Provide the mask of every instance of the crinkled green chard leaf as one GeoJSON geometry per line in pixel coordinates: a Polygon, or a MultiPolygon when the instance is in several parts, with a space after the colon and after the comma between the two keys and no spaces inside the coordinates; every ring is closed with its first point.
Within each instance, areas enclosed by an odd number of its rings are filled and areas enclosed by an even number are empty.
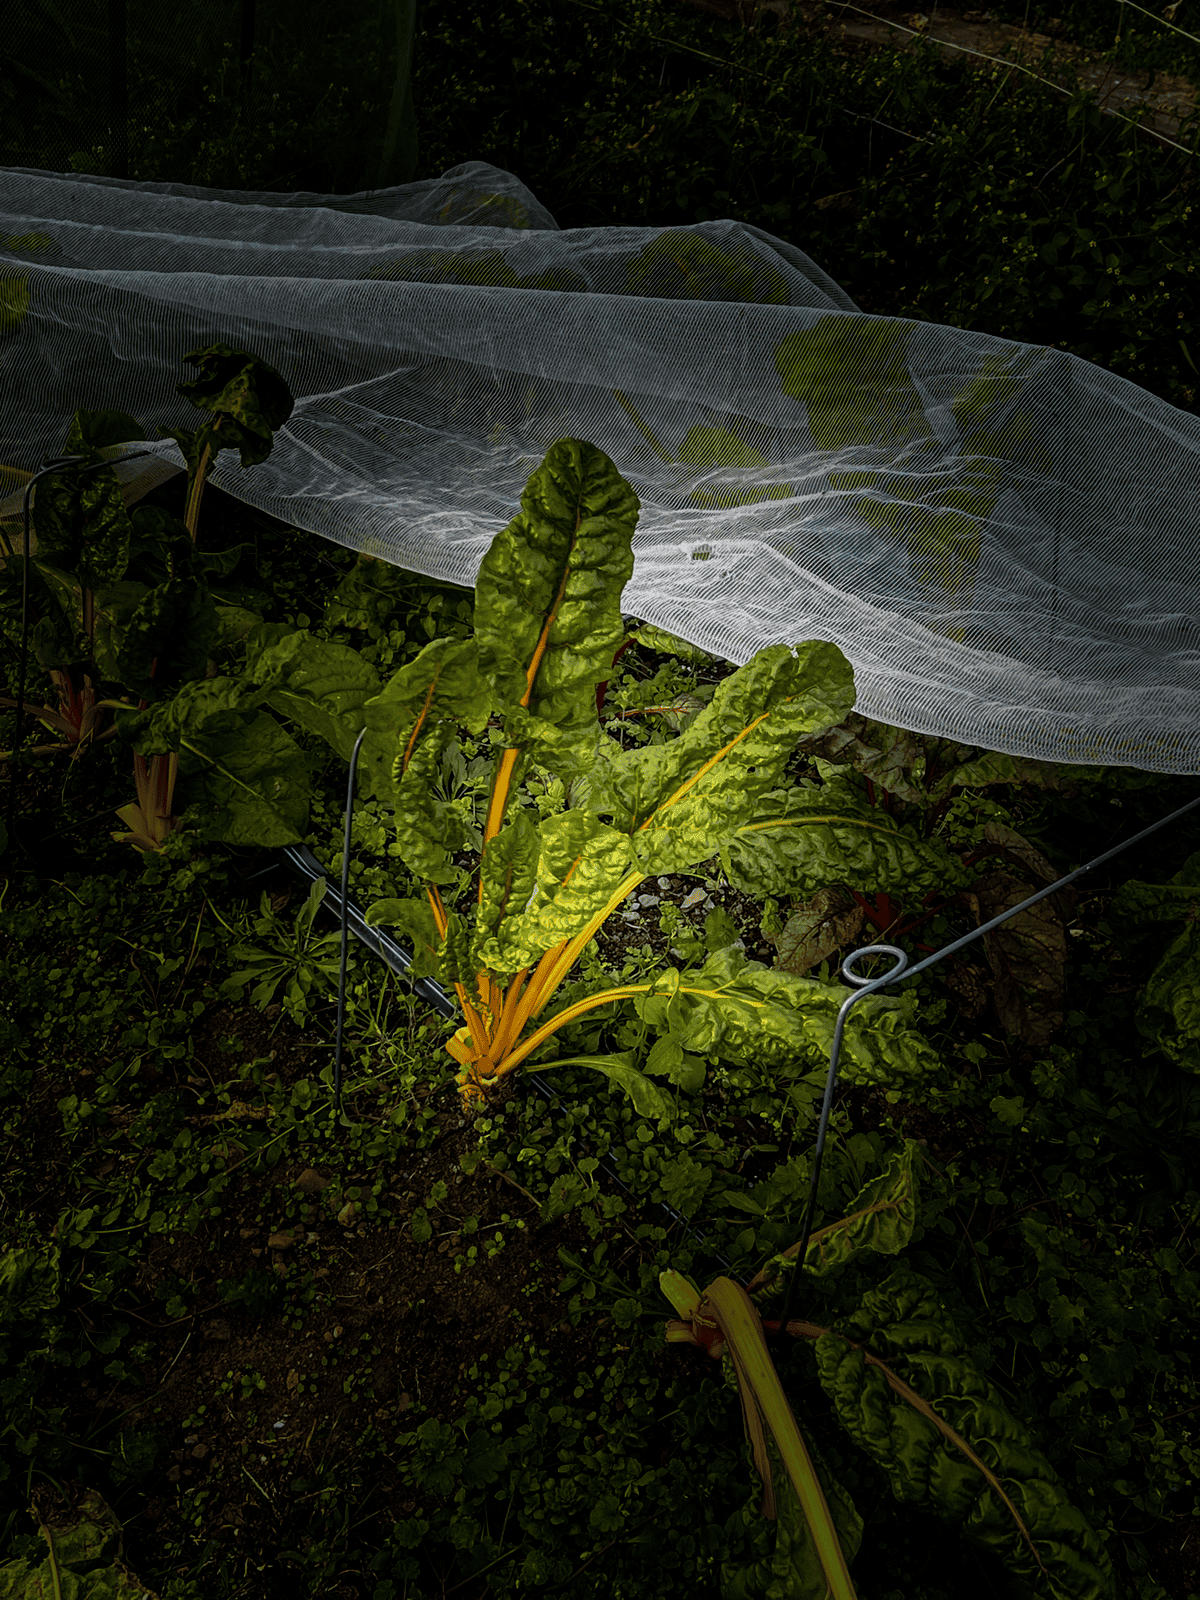
{"type": "Polygon", "coordinates": [[[481,889],[472,944],[473,959],[478,971],[487,971],[499,978],[508,978],[528,964],[512,935],[533,895],[537,879],[540,844],[538,833],[527,811],[519,809],[490,842],[481,859],[480,875],[481,889]]]}
{"type": "Polygon", "coordinates": [[[612,902],[615,888],[627,879],[630,889],[639,879],[628,877],[633,867],[630,838],[583,811],[567,811],[544,821],[536,837],[536,896],[512,919],[496,926],[494,935],[480,949],[493,971],[511,973],[532,964],[545,952],[578,934],[612,902]]]}
{"type": "MultiPolygon", "coordinates": [[[[162,658],[155,675],[175,681],[203,673],[207,657],[199,655],[204,640],[192,641],[193,629],[207,629],[209,608],[203,574],[182,523],[153,508],[162,537],[155,539],[155,553],[167,557],[173,553],[178,567],[173,575],[163,559],[156,566],[164,575],[147,584],[131,574],[89,590],[78,574],[48,563],[33,563],[34,595],[44,587],[53,598],[62,627],[72,635],[72,655],[63,659],[85,661],[93,651],[101,674],[132,689],[149,680],[149,665],[157,654],[162,658]],[[84,635],[84,592],[92,593],[92,645],[84,635]],[[200,658],[199,674],[190,667],[176,679],[179,661],[200,658]],[[171,577],[182,581],[168,588],[171,577]]],[[[149,516],[151,508],[144,508],[135,515],[141,520],[149,516]]],[[[19,563],[9,569],[21,573],[19,563]]]]}
{"type": "Polygon", "coordinates": [[[719,852],[726,876],[735,888],[758,897],[803,898],[833,883],[844,883],[863,894],[886,893],[894,899],[916,902],[936,889],[948,894],[967,887],[977,875],[937,839],[923,839],[916,827],[898,822],[881,808],[870,805],[859,778],[837,773],[821,787],[776,790],[766,796],[757,814],[732,833],[719,852]]]}
{"type": "MultiPolygon", "coordinates": [[[[641,502],[604,452],[584,441],[564,438],[553,445],[522,493],[520,513],[494,538],[477,575],[474,624],[480,667],[493,686],[511,748],[569,782],[594,761],[599,732],[595,687],[610,676],[613,655],[624,636],[619,597],[633,570],[632,540],[641,502]]],[[[516,774],[515,757],[494,792],[484,841],[496,834],[516,774]]]]}
{"type": "Polygon", "coordinates": [[[638,643],[661,654],[670,654],[692,664],[702,664],[716,659],[709,652],[649,623],[640,623],[634,628],[633,635],[638,643]]]}
{"type": "Polygon", "coordinates": [[[0,1600],[154,1600],[147,1588],[132,1575],[122,1561],[121,1521],[95,1490],[87,1489],[73,1509],[46,1516],[39,1529],[49,1552],[39,1565],[22,1558],[0,1565],[0,1600]]]}
{"type": "MultiPolygon", "coordinates": [[[[1135,1015],[1135,1022],[1141,1033],[1179,1069],[1193,1074],[1200,1073],[1200,933],[1194,923],[1187,926],[1168,948],[1146,984],[1135,1015]]],[[[1200,888],[1196,888],[1193,906],[1200,906],[1200,888]]]]}
{"type": "MultiPolygon", "coordinates": [[[[881,1172],[862,1186],[845,1216],[812,1232],[805,1255],[805,1271],[820,1276],[867,1250],[887,1255],[897,1255],[908,1245],[916,1222],[918,1194],[914,1163],[919,1148],[913,1139],[905,1139],[899,1149],[891,1152],[881,1172]]],[[[781,1291],[795,1266],[800,1241],[771,1259],[746,1286],[753,1298],[760,1302],[781,1291]]]]}
{"type": "MultiPolygon", "coordinates": [[[[685,1051],[717,1056],[726,1061],[794,1072],[798,1056],[814,1067],[829,1063],[838,1010],[854,990],[765,968],[731,947],[713,953],[698,971],[664,973],[654,994],[633,998],[639,1016],[651,1026],[670,1035],[685,1051]]],[[[847,1015],[839,1060],[839,1075],[848,1080],[888,1085],[939,1074],[942,1064],[929,1042],[909,1026],[916,1008],[916,996],[876,993],[863,997],[847,1015]]]]}
{"type": "Polygon", "coordinates": [[[396,837],[404,863],[418,878],[434,884],[449,884],[458,876],[451,857],[467,843],[464,823],[451,804],[435,793],[444,751],[461,723],[477,734],[485,727],[493,707],[492,689],[481,672],[474,640],[436,639],[396,673],[378,694],[362,703],[362,713],[370,734],[361,755],[374,770],[375,792],[391,794],[395,812],[396,837]],[[391,764],[388,772],[385,740],[390,744],[391,764]]]}
{"type": "Polygon", "coordinates": [[[921,735],[873,721],[852,711],[838,727],[800,742],[804,753],[813,757],[823,778],[839,767],[850,766],[881,789],[907,802],[931,810],[957,786],[977,788],[999,783],[1020,782],[1057,790],[1070,782],[1070,773],[1080,770],[996,752],[979,752],[956,741],[921,735]]]}
{"type": "Polygon", "coordinates": [[[295,402],[283,377],[271,365],[247,352],[235,350],[222,342],[185,353],[183,359],[200,370],[198,379],[176,385],[176,391],[196,407],[213,413],[215,419],[194,432],[159,429],[160,436],[176,439],[188,463],[189,478],[194,478],[204,450],[238,449],[242,468],[263,463],[272,451],[274,434],[289,419],[295,402]]]}
{"type": "MultiPolygon", "coordinates": [[[[365,722],[365,704],[381,694],[379,674],[357,649],[313,638],[307,629],[293,630],[285,624],[259,624],[247,639],[245,670],[247,681],[270,688],[266,705],[321,737],[348,763],[365,722]]],[[[395,741],[389,734],[371,728],[359,752],[358,783],[361,795],[391,797],[395,741]]]]}
{"type": "Polygon", "coordinates": [[[84,456],[82,461],[41,481],[34,491],[38,562],[74,574],[85,588],[93,589],[122,578],[128,563],[131,521],[114,471],[81,473],[83,468],[94,466],[113,453],[111,447],[146,438],[141,423],[121,410],[79,410],[68,432],[64,454],[84,456]]]}
{"type": "Polygon", "coordinates": [[[319,752],[305,753],[262,705],[270,690],[230,677],[221,676],[186,682],[174,698],[139,711],[121,707],[114,712],[118,734],[143,755],[179,753],[178,773],[186,785],[187,819],[204,841],[272,848],[299,842],[307,828],[312,780],[321,763],[319,752]]]}
{"type": "MultiPolygon", "coordinates": [[[[927,798],[920,786],[910,781],[909,774],[923,773],[928,740],[911,732],[870,720],[852,711],[837,727],[800,741],[800,750],[815,761],[823,778],[837,767],[852,766],[871,780],[876,786],[912,804],[927,804],[927,798]]],[[[954,750],[966,753],[967,747],[955,746],[954,750]]]]}
{"type": "Polygon", "coordinates": [[[731,831],[752,821],[765,795],[776,785],[801,734],[836,724],[855,702],[851,665],[837,646],[817,641],[791,647],[783,644],[765,648],[718,686],[711,702],[674,741],[609,756],[579,787],[577,803],[631,838],[636,866],[644,875],[682,871],[714,855],[731,831]]]}
{"type": "Polygon", "coordinates": [[[928,1279],[901,1263],[882,1284],[865,1295],[857,1311],[815,1341],[818,1377],[848,1435],[886,1472],[897,1500],[921,1505],[993,1555],[1031,1591],[1052,1600],[1117,1600],[1113,1570],[1102,1541],[1067,1497],[1064,1486],[1024,1425],[1008,1411],[999,1392],[975,1365],[928,1279]]]}

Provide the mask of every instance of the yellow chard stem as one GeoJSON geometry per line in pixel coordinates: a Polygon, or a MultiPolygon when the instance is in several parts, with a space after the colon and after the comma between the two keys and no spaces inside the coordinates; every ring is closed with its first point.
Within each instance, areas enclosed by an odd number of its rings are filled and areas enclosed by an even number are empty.
{"type": "MultiPolygon", "coordinates": [[[[471,1001],[463,984],[455,983],[453,987],[458,998],[477,1055],[486,1055],[489,1047],[489,1040],[487,1030],[477,1010],[471,1001]]],[[[440,938],[445,939],[448,926],[448,918],[439,892],[434,884],[425,883],[426,895],[434,917],[435,928],[440,938]]]]}
{"type": "MultiPolygon", "coordinates": [[[[497,1076],[506,1074],[535,1047],[527,1040],[514,1055],[505,1055],[510,1040],[517,1038],[529,1019],[541,1011],[570,972],[583,951],[607,918],[645,878],[645,874],[635,870],[626,875],[605,904],[580,933],[543,955],[515,1010],[510,1014],[506,1003],[504,1021],[496,1036],[497,1076]]],[[[656,809],[655,815],[681,800],[696,783],[765,718],[766,714],[758,718],[695,773],[667,800],[656,809]]],[[[543,1030],[533,1036],[540,1044],[548,1034],[543,1030]]],[[[492,821],[497,784],[489,812],[489,827],[492,821]]],[[[568,1014],[555,1019],[550,1031],[559,1026],[568,1014]]],[[[646,830],[653,818],[643,821],[638,831],[646,830]]],[[[609,991],[610,996],[638,991],[609,991]]]]}
{"type": "Polygon", "coordinates": [[[648,993],[654,988],[653,983],[618,987],[576,1002],[546,1023],[497,1064],[495,1074],[497,1080],[509,1073],[539,1047],[561,1027],[592,1010],[639,993],[648,993]]]}
{"type": "MultiPolygon", "coordinates": [[[[641,871],[631,871],[620,883],[604,906],[577,935],[543,955],[516,1008],[510,1013],[507,1002],[503,1020],[494,1041],[498,1059],[497,1076],[505,1074],[530,1052],[524,1044],[514,1057],[504,1054],[511,1040],[517,1038],[528,1021],[542,1010],[572,969],[582,952],[608,917],[646,877],[641,871]]],[[[719,752],[657,809],[656,814],[681,800],[694,785],[765,717],[760,717],[719,752]]],[[[499,781],[494,787],[488,822],[491,829],[500,786],[499,781]]],[[[638,831],[648,828],[652,818],[647,818],[638,831]]],[[[505,758],[512,754],[515,763],[516,751],[505,751],[505,758]]],[[[545,1035],[540,1033],[534,1036],[540,1043],[545,1035]]],[[[561,1025],[561,1018],[555,1018],[554,1027],[561,1025]]]]}
{"type": "MultiPolygon", "coordinates": [[[[520,750],[514,746],[504,750],[497,766],[493,780],[483,835],[483,848],[500,831],[520,750]]],[[[482,901],[482,878],[479,885],[479,896],[482,901]]]]}
{"type": "Polygon", "coordinates": [[[502,1057],[514,1040],[517,1039],[536,1009],[540,1010],[548,997],[544,992],[545,975],[565,946],[561,943],[543,955],[529,980],[515,997],[510,1009],[506,1003],[505,1014],[495,1040],[498,1057],[502,1057]]]}
{"type": "Polygon", "coordinates": [[[531,1017],[541,1011],[570,972],[584,949],[607,918],[644,878],[644,873],[634,872],[626,876],[605,905],[574,938],[559,945],[543,956],[524,995],[516,1026],[511,1037],[518,1037],[520,1030],[531,1017]]]}
{"type": "Polygon", "coordinates": [[[714,1318],[724,1336],[736,1371],[745,1424],[764,1489],[764,1515],[773,1516],[775,1508],[769,1461],[763,1444],[763,1423],[771,1431],[810,1532],[832,1600],[856,1600],[856,1592],[821,1483],[768,1351],[758,1311],[742,1286],[720,1276],[710,1285],[696,1314],[700,1319],[714,1318]]]}
{"type": "Polygon", "coordinates": [[[639,884],[644,881],[645,874],[635,870],[626,875],[600,911],[596,913],[583,930],[564,946],[560,956],[548,978],[549,990],[545,996],[546,1000],[571,969],[595,934],[607,919],[639,884]]]}
{"type": "Polygon", "coordinates": [[[492,1038],[492,1048],[497,1059],[502,1058],[511,1041],[517,1036],[527,1017],[523,1002],[528,991],[526,981],[529,975],[529,968],[524,968],[512,978],[505,993],[503,1004],[492,1038]]]}
{"type": "MultiPolygon", "coordinates": [[[[211,445],[206,445],[199,460],[195,479],[190,486],[185,509],[185,524],[193,544],[196,542],[197,534],[199,509],[208,469],[214,454],[211,445]]],[[[219,429],[223,420],[223,416],[219,416],[213,426],[214,433],[219,429]]]]}
{"type": "Polygon", "coordinates": [[[486,1026],[476,1007],[472,1003],[463,984],[455,983],[454,988],[459,1000],[470,1033],[477,1057],[484,1057],[489,1054],[490,1042],[486,1026]]]}
{"type": "MultiPolygon", "coordinates": [[[[514,747],[504,751],[494,777],[483,837],[483,847],[499,832],[508,800],[514,772],[521,753],[520,748],[514,747]]],[[[549,642],[550,633],[559,611],[565,591],[569,569],[569,564],[564,569],[555,598],[547,613],[536,645],[526,672],[526,689],[519,703],[522,708],[529,709],[534,683],[549,642]]],[[[482,902],[482,879],[478,890],[482,902]]]]}
{"type": "Polygon", "coordinates": [[[426,888],[426,894],[433,913],[436,929],[440,937],[444,939],[447,931],[448,921],[442,900],[436,886],[427,883],[426,888]]]}
{"type": "MultiPolygon", "coordinates": [[[[579,1000],[551,1019],[497,1064],[496,1074],[498,1078],[506,1075],[525,1059],[559,1028],[592,1010],[636,994],[654,992],[657,984],[653,983],[625,985],[579,1000]]],[[[680,985],[679,994],[707,994],[705,990],[680,985]]],[[[768,1002],[756,1002],[764,1007],[768,1002]]]]}

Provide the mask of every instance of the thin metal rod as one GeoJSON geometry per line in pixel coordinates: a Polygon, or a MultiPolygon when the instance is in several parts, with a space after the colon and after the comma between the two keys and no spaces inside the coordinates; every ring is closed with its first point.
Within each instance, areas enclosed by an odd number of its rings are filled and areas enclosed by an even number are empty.
{"type": "Polygon", "coordinates": [[[109,177],[128,179],[127,15],[126,0],[108,0],[109,134],[109,177]]]}
{"type": "Polygon", "coordinates": [[[351,837],[352,811],[354,799],[356,771],[360,748],[368,730],[365,724],[356,740],[350,760],[346,802],[341,887],[341,931],[340,968],[334,1068],[335,1096],[335,1117],[340,1121],[342,1113],[341,1088],[341,1056],[342,1052],[348,943],[347,936],[347,900],[351,837]]]}
{"type": "Polygon", "coordinates": [[[905,952],[895,945],[871,945],[852,952],[843,963],[842,972],[849,981],[863,986],[843,1003],[838,1013],[818,1130],[804,1228],[789,1277],[775,1337],[783,1339],[796,1286],[801,1274],[814,1219],[822,1158],[838,1068],[842,1036],[847,1015],[856,1001],[899,980],[903,976],[911,977],[937,963],[1059,889],[1195,808],[1200,802],[1199,797],[1110,850],[1063,877],[909,969],[905,952]],[[865,980],[852,970],[854,964],[867,956],[890,953],[899,959],[891,971],[875,980],[865,980]]]}
{"type": "Polygon", "coordinates": [[[248,102],[252,86],[252,61],[254,46],[256,0],[241,0],[241,20],[239,62],[239,91],[244,100],[248,102]]]}

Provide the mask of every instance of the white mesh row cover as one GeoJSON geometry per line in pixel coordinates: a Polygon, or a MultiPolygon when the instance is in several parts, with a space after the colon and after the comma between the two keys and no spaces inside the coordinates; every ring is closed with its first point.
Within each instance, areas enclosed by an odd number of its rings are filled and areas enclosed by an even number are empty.
{"type": "MultiPolygon", "coordinates": [[[[197,428],[204,416],[174,389],[197,375],[182,355],[220,341],[266,360],[282,374],[297,401],[266,462],[243,470],[236,451],[219,453],[210,482],[289,524],[428,576],[470,587],[490,540],[516,513],[524,484],[557,438],[575,436],[604,449],[642,501],[623,609],[739,665],[768,642],[833,640],[855,667],[858,711],[890,725],[1041,760],[1200,774],[1200,420],[1070,354],[921,322],[867,316],[800,250],[754,227],[723,220],[682,228],[599,227],[564,231],[515,176],[475,160],[432,180],[351,196],[223,191],[17,168],[0,169],[0,461],[30,471],[61,451],[76,409],[123,408],[147,428],[197,428]]],[[[158,446],[165,467],[185,464],[170,440],[158,446]]]]}

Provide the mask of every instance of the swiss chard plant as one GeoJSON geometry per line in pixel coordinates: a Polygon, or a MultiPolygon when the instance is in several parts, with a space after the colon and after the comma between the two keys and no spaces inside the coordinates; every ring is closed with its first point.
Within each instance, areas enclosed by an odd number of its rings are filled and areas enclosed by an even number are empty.
{"type": "MultiPolygon", "coordinates": [[[[1001,1561],[1024,1592],[1057,1600],[1114,1600],[1113,1569],[1103,1543],[1069,1498],[1027,1426],[1013,1416],[949,1319],[934,1284],[906,1263],[898,1263],[884,1281],[867,1290],[855,1310],[829,1327],[789,1317],[786,1334],[814,1341],[817,1377],[844,1432],[886,1475],[895,1498],[931,1513],[1001,1561]]],[[[799,1243],[771,1260],[746,1286],[718,1276],[703,1293],[672,1268],[659,1275],[663,1292],[680,1316],[666,1325],[667,1340],[693,1343],[724,1363],[726,1379],[739,1395],[752,1458],[763,1485],[760,1517],[744,1512],[753,1556],[743,1565],[727,1563],[720,1576],[725,1599],[855,1600],[850,1569],[863,1539],[864,1519],[848,1491],[800,1430],[766,1346],[765,1333],[780,1327],[760,1312],[799,1267],[799,1243]]],[[[855,1198],[847,1215],[815,1231],[808,1240],[802,1270],[816,1277],[835,1271],[866,1251],[895,1256],[909,1244],[917,1216],[916,1143],[908,1139],[855,1198]]]]}
{"type": "MultiPolygon", "coordinates": [[[[663,1035],[651,1066],[688,1090],[700,1087],[706,1056],[785,1067],[826,1056],[841,995],[823,984],[750,964],[735,946],[719,950],[696,972],[667,971],[655,982],[618,984],[546,1013],[596,932],[648,875],[687,872],[721,854],[779,781],[799,738],[833,728],[854,704],[853,672],[839,648],[824,642],[768,646],[720,684],[710,701],[670,743],[626,749],[602,741],[595,700],[624,634],[619,599],[633,567],[632,541],[640,504],[605,453],[585,442],[566,438],[554,445],[525,488],[519,514],[495,537],[478,571],[472,636],[432,641],[361,708],[366,727],[391,748],[390,771],[379,773],[380,744],[368,753],[394,810],[398,854],[423,889],[422,897],[378,899],[366,911],[367,922],[401,927],[414,946],[414,976],[435,976],[456,992],[465,1022],[450,1042],[464,1105],[473,1110],[567,1025],[600,1008],[627,1000],[663,1035]],[[464,727],[478,735],[491,723],[498,736],[473,896],[460,910],[442,892],[458,882],[466,836],[461,815],[437,795],[436,782],[445,749],[464,727]],[[536,808],[521,803],[520,782],[538,771],[552,779],[536,808]]],[[[919,1074],[938,1065],[928,1045],[905,1026],[911,1001],[872,995],[848,1037],[849,1055],[869,1075],[919,1074]]],[[[667,1099],[625,1056],[567,1058],[613,1077],[646,1114],[668,1115],[667,1099]]]]}
{"type": "MultiPolygon", "coordinates": [[[[208,582],[232,571],[229,551],[202,555],[197,548],[198,516],[207,473],[220,448],[238,448],[243,468],[268,459],[275,431],[290,415],[294,402],[283,378],[263,361],[220,343],[185,355],[201,375],[177,390],[214,416],[196,431],[169,430],[188,462],[188,485],[183,522],[154,506],[128,511],[115,473],[84,471],[112,457],[115,447],[146,437],[141,423],[121,410],[80,410],[69,429],[64,452],[83,459],[38,483],[34,491],[37,555],[31,566],[35,605],[41,614],[31,634],[34,652],[59,689],[60,707],[37,712],[44,725],[66,736],[65,749],[75,758],[93,741],[117,730],[98,731],[102,708],[128,709],[125,701],[96,698],[95,685],[102,679],[136,694],[140,710],[170,698],[183,684],[206,678],[214,647],[243,635],[258,618],[233,605],[219,609],[208,582]]],[[[133,755],[137,800],[117,812],[129,830],[112,836],[143,851],[156,850],[179,821],[171,812],[180,756],[178,747],[133,755]]],[[[10,639],[18,639],[23,562],[10,551],[0,575],[0,618],[10,639]]]]}

